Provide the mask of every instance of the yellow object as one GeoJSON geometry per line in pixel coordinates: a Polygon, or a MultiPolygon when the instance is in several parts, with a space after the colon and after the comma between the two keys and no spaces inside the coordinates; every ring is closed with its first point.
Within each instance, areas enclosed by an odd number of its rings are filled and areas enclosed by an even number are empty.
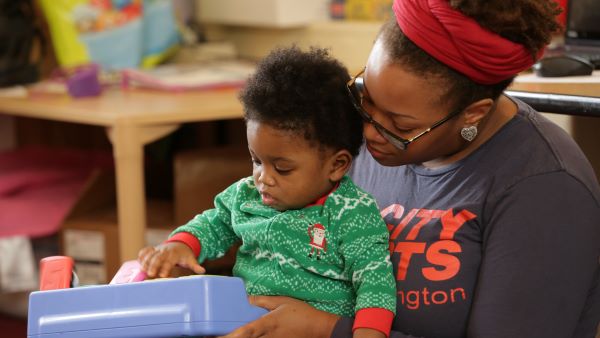
{"type": "Polygon", "coordinates": [[[161,62],[174,52],[179,44],[179,33],[175,19],[172,0],[39,0],[44,14],[48,22],[56,55],[61,66],[70,67],[88,63],[97,63],[105,69],[117,70],[142,66],[149,68],[161,62]]]}
{"type": "Polygon", "coordinates": [[[346,0],[344,12],[346,20],[361,20],[380,21],[387,20],[392,15],[392,0],[346,0]]]}
{"type": "Polygon", "coordinates": [[[89,62],[89,56],[85,47],[78,38],[78,30],[73,21],[69,15],[77,5],[85,4],[87,0],[39,0],[43,11],[49,24],[50,32],[53,38],[53,42],[55,53],[60,64],[68,67],[83,64],[89,62]]]}
{"type": "Polygon", "coordinates": [[[141,68],[147,69],[152,68],[160,64],[165,60],[175,55],[180,49],[180,45],[174,45],[164,52],[159,54],[149,55],[144,57],[141,64],[141,68]]]}

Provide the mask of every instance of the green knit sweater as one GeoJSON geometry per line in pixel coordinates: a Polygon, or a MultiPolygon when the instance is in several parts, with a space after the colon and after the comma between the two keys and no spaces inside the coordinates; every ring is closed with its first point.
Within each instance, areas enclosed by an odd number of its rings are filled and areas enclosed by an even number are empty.
{"type": "Polygon", "coordinates": [[[206,210],[172,233],[187,232],[198,238],[201,244],[200,262],[222,256],[234,242],[241,241],[233,273],[244,280],[249,295],[282,295],[301,299],[321,310],[344,316],[352,316],[357,311],[364,308],[382,308],[394,312],[396,307],[395,282],[389,257],[388,231],[374,199],[355,185],[348,177],[344,177],[337,189],[327,196],[323,204],[295,210],[278,211],[263,204],[251,177],[239,181],[215,197],[215,209],[206,210]]]}

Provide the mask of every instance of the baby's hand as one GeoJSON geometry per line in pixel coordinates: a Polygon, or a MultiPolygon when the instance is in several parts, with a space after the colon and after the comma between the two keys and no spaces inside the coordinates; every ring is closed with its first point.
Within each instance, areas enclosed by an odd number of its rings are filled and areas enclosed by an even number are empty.
{"type": "Polygon", "coordinates": [[[167,242],[154,247],[146,247],[141,250],[137,256],[143,271],[147,274],[148,278],[152,278],[159,277],[164,278],[168,277],[172,268],[176,265],[189,269],[198,274],[204,274],[205,270],[197,261],[191,248],[182,243],[176,242],[167,242]]]}

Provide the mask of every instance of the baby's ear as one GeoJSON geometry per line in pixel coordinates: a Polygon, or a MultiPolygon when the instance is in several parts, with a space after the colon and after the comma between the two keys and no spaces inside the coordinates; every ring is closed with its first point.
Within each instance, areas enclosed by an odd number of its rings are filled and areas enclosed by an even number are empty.
{"type": "Polygon", "coordinates": [[[351,163],[353,158],[349,151],[345,150],[339,150],[331,156],[330,161],[330,169],[331,167],[329,179],[333,182],[340,181],[350,168],[351,163]]]}

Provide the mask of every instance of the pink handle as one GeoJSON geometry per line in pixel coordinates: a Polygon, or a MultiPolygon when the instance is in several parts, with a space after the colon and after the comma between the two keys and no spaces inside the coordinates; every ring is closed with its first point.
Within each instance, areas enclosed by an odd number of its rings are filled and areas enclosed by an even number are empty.
{"type": "Polygon", "coordinates": [[[109,284],[122,284],[126,283],[137,282],[145,280],[147,276],[145,272],[141,270],[141,266],[137,260],[130,260],[132,261],[127,261],[122,265],[109,284]]]}

